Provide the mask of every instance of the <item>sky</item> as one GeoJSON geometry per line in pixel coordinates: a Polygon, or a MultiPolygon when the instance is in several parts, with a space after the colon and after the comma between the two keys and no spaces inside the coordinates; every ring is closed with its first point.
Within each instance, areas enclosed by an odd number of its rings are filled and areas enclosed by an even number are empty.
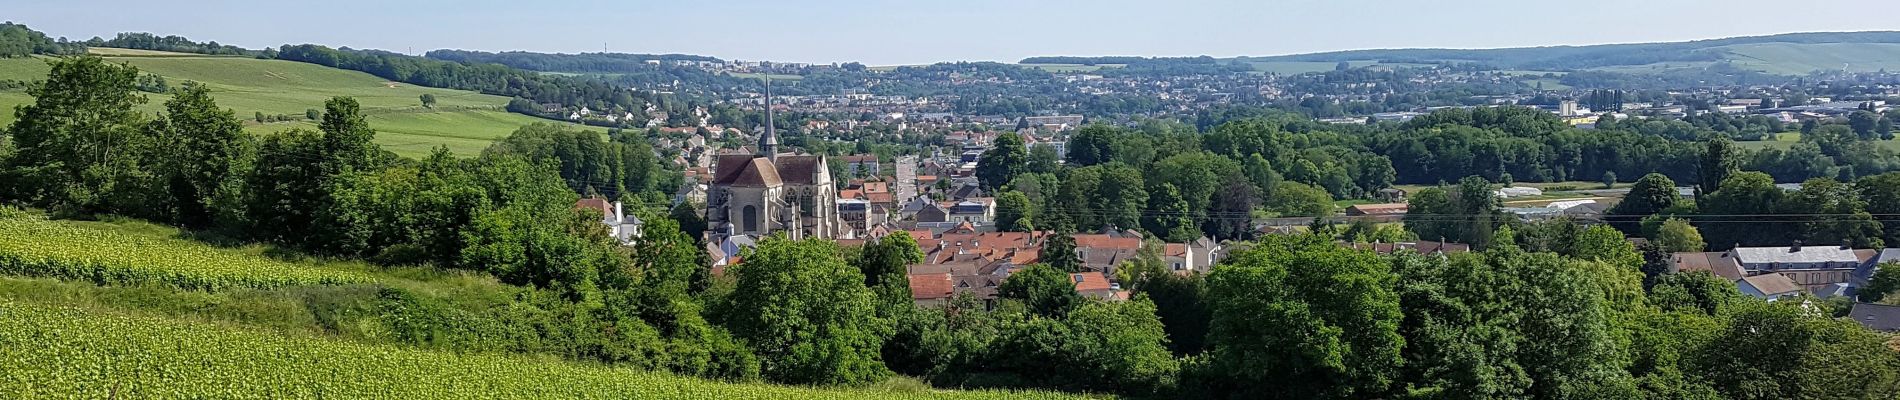
{"type": "Polygon", "coordinates": [[[1037,55],[1256,56],[1374,48],[1484,48],[1673,41],[1811,31],[1900,30],[1900,20],[1880,16],[1900,15],[1900,0],[1809,0],[1794,4],[1783,1],[1749,0],[1446,1],[1290,0],[1225,1],[1205,0],[1031,0],[847,1],[695,0],[639,1],[350,0],[302,1],[0,0],[0,18],[75,40],[139,31],[256,48],[306,43],[418,53],[443,48],[492,51],[675,53],[706,55],[726,59],[824,63],[857,61],[869,65],[900,65],[952,61],[1014,61],[1037,55]]]}

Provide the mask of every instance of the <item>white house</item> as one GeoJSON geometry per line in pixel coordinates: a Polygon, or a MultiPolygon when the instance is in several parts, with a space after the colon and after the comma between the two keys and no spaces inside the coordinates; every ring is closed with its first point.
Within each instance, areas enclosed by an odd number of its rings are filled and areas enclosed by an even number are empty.
{"type": "Polygon", "coordinates": [[[602,214],[602,223],[608,227],[610,236],[624,244],[631,245],[641,234],[642,221],[636,217],[624,213],[623,203],[619,202],[608,203],[605,199],[592,198],[578,200],[575,205],[576,209],[588,209],[597,211],[602,214]]]}

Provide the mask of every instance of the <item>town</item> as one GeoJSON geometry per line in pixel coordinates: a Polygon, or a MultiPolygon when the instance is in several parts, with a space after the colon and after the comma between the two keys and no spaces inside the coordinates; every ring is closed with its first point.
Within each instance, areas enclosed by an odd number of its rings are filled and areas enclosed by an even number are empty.
{"type": "MultiPolygon", "coordinates": [[[[776,3],[433,6],[341,0],[320,6],[259,1],[247,15],[181,3],[141,9],[141,24],[79,15],[132,5],[45,3],[9,8],[27,21],[0,22],[0,163],[0,369],[0,398],[495,398],[1766,399],[1900,399],[1900,71],[1900,34],[1862,19],[1759,11],[1768,5],[1605,7],[1519,3],[1510,12],[1464,4],[1044,4],[776,3]]],[[[1892,4],[1816,4],[1851,15],[1891,15],[1892,4]]]]}

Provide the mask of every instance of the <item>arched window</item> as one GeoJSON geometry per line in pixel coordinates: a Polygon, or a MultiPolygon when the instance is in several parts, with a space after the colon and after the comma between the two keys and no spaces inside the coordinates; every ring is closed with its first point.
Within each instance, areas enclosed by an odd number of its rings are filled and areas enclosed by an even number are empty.
{"type": "Polygon", "coordinates": [[[747,205],[742,210],[743,230],[749,233],[758,231],[758,212],[756,206],[752,205],[747,205]]]}

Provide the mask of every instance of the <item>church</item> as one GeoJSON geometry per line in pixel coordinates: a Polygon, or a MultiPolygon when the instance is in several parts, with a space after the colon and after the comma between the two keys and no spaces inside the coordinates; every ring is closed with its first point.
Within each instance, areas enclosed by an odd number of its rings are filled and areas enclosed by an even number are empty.
{"type": "Polygon", "coordinates": [[[707,221],[716,242],[726,236],[745,235],[759,237],[782,232],[790,239],[818,238],[833,239],[844,231],[844,225],[838,214],[836,190],[825,158],[819,155],[785,154],[778,153],[778,142],[773,124],[769,81],[766,86],[767,122],[758,141],[755,154],[723,154],[718,156],[712,183],[707,194],[707,221]]]}

